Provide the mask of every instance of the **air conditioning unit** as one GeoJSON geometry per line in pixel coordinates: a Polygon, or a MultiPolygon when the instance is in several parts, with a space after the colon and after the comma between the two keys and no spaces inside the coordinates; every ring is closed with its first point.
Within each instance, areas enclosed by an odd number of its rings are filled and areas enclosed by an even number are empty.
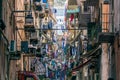
{"type": "Polygon", "coordinates": [[[104,0],[103,4],[104,3],[105,4],[109,4],[110,2],[110,0],[104,0]]]}
{"type": "Polygon", "coordinates": [[[16,52],[16,41],[15,40],[11,40],[10,45],[10,50],[8,51],[12,52],[16,52]]]}

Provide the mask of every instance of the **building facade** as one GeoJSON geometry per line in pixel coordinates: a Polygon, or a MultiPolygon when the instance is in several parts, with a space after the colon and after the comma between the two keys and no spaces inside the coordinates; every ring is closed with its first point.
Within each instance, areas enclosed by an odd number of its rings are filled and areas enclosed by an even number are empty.
{"type": "MultiPolygon", "coordinates": [[[[112,0],[113,2],[114,3],[110,2],[114,5],[113,6],[114,11],[113,9],[114,15],[114,26],[115,40],[114,46],[115,52],[115,56],[116,70],[116,80],[120,80],[120,64],[119,66],[120,57],[119,52],[120,54],[120,9],[119,11],[120,7],[120,1],[118,0],[112,0]]],[[[114,73],[113,74],[114,76],[114,73]]]]}
{"type": "Polygon", "coordinates": [[[0,9],[1,7],[0,14],[0,20],[2,23],[2,25],[0,25],[0,66],[1,64],[0,69],[0,80],[8,80],[9,78],[9,63],[10,65],[9,58],[9,46],[10,40],[14,40],[15,38],[14,33],[15,35],[14,27],[15,27],[14,23],[13,19],[14,21],[14,17],[11,17],[11,14],[12,12],[15,8],[15,4],[14,2],[16,1],[12,0],[8,0],[10,1],[4,0],[0,0],[0,9]]]}

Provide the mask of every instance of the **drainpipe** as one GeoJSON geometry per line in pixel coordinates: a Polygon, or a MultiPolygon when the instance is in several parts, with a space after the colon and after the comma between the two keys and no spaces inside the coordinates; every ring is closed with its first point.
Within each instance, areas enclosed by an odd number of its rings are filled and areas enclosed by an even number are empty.
{"type": "MultiPolygon", "coordinates": [[[[9,80],[9,66],[10,62],[9,58],[9,54],[7,54],[7,71],[5,77],[6,80],[9,80]]],[[[9,42],[4,34],[0,28],[0,34],[1,32],[0,36],[1,34],[6,42],[8,48],[9,45],[9,42]]],[[[6,51],[5,54],[6,56],[6,51]]]]}
{"type": "Polygon", "coordinates": [[[108,49],[109,61],[109,75],[110,79],[112,76],[111,72],[112,68],[112,63],[111,65],[112,61],[112,45],[109,45],[108,49]]]}
{"type": "Polygon", "coordinates": [[[102,56],[101,63],[101,80],[107,80],[109,75],[109,72],[108,74],[109,71],[108,72],[109,67],[108,53],[108,45],[109,44],[105,43],[100,44],[102,45],[102,53],[101,58],[102,56]]]}
{"type": "Polygon", "coordinates": [[[7,44],[7,47],[9,45],[9,41],[8,40],[0,28],[0,32],[3,36],[7,44]]]}
{"type": "Polygon", "coordinates": [[[39,43],[41,47],[40,48],[40,54],[42,54],[42,19],[39,19],[39,24],[40,22],[39,26],[40,30],[39,34],[40,32],[40,37],[39,40],[40,38],[40,43],[39,43]]]}
{"type": "Polygon", "coordinates": [[[9,76],[10,70],[9,65],[10,67],[10,55],[7,55],[7,63],[8,61],[7,66],[8,66],[7,69],[7,79],[5,80],[9,80],[9,76]]]}
{"type": "Polygon", "coordinates": [[[9,45],[9,42],[5,35],[4,34],[0,28],[0,32],[6,42],[8,48],[9,45]]]}

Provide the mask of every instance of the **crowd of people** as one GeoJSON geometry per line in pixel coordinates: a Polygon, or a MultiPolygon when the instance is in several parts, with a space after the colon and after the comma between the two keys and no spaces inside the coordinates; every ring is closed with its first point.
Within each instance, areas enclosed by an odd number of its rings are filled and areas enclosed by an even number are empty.
{"type": "MultiPolygon", "coordinates": [[[[32,63],[32,69],[30,70],[33,70],[37,76],[38,76],[40,80],[44,80],[42,79],[47,78],[51,80],[67,80],[69,76],[71,76],[72,71],[71,73],[71,71],[74,66],[75,62],[74,64],[74,61],[70,61],[71,63],[66,62],[62,63],[56,62],[56,60],[52,60],[49,62],[44,62],[39,58],[35,58],[33,62],[32,63]]],[[[75,80],[76,76],[77,75],[73,75],[73,78],[72,76],[71,80],[75,80]]]]}

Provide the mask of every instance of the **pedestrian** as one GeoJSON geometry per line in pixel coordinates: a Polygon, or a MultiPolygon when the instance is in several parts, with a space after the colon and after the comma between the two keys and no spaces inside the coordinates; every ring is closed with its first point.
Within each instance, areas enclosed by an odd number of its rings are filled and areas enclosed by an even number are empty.
{"type": "Polygon", "coordinates": [[[35,74],[40,78],[38,79],[43,80],[45,77],[46,70],[45,67],[39,58],[37,56],[35,63],[34,62],[35,70],[35,74]]]}
{"type": "Polygon", "coordinates": [[[71,80],[76,80],[76,72],[72,72],[72,76],[71,80]]]}
{"type": "Polygon", "coordinates": [[[61,75],[60,76],[60,80],[65,80],[65,68],[64,64],[62,64],[62,68],[60,73],[61,75]]]}

